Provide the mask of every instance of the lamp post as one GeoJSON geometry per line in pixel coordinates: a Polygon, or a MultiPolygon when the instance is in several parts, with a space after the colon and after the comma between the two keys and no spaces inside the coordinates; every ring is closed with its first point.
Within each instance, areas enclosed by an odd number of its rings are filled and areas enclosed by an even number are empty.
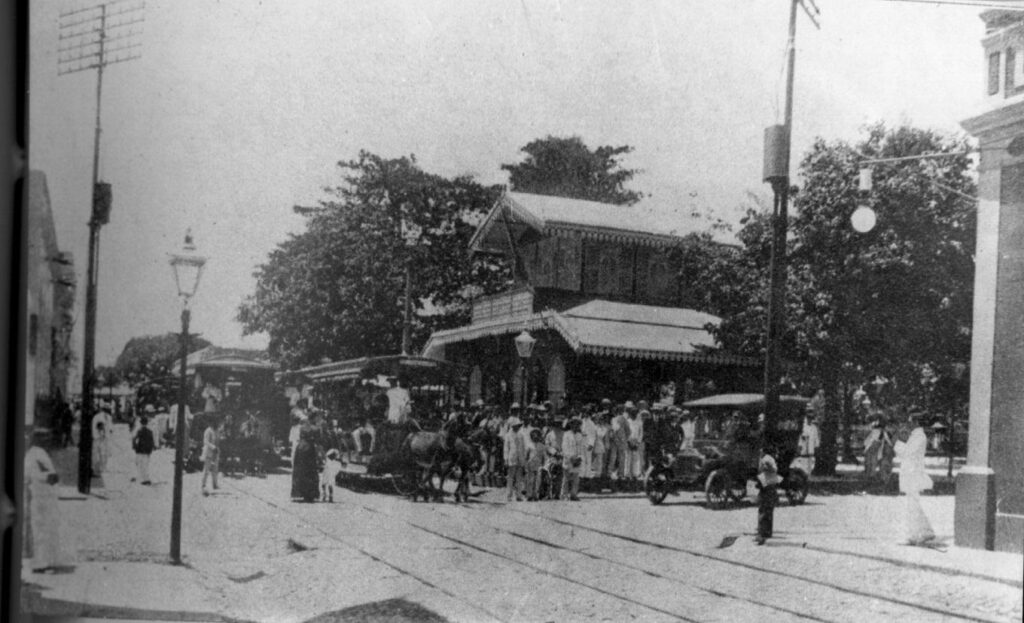
{"type": "Polygon", "coordinates": [[[515,346],[523,367],[522,384],[522,399],[521,406],[525,409],[528,399],[527,382],[529,370],[528,363],[537,340],[531,336],[530,333],[524,330],[514,340],[515,346]]]}
{"type": "Polygon", "coordinates": [[[171,255],[169,262],[173,270],[178,294],[182,301],[181,324],[180,380],[177,421],[175,433],[175,454],[171,530],[170,557],[174,564],[181,564],[180,544],[182,505],[182,482],[186,425],[185,410],[188,395],[187,386],[187,363],[190,314],[189,302],[196,292],[206,259],[196,254],[196,248],[189,230],[186,234],[182,253],[171,255]]]}

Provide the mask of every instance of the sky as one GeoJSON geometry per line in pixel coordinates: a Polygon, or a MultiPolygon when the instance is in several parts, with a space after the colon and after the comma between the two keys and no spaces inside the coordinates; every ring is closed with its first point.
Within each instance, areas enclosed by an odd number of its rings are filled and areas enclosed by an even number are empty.
{"type": "MultiPolygon", "coordinates": [[[[255,287],[253,272],[275,246],[305,227],[292,205],[313,205],[341,181],[337,165],[365,150],[388,157],[414,154],[424,170],[443,175],[471,174],[484,183],[506,183],[500,164],[520,161],[520,146],[543,136],[580,136],[589,146],[630,145],[635,149],[622,163],[641,171],[629,186],[649,194],[644,208],[683,221],[694,209],[736,223],[751,192],[768,198],[771,190],[761,181],[763,128],[782,121],[788,6],[787,0],[590,0],[583,2],[500,0],[473,3],[442,0],[146,0],[138,36],[141,58],[107,67],[103,81],[100,177],[113,185],[112,220],[102,229],[99,262],[96,363],[111,365],[131,337],[179,331],[180,304],[168,260],[191,227],[200,253],[210,258],[192,306],[192,329],[219,346],[264,348],[267,335],[244,336],[234,317],[239,304],[255,287]]],[[[982,8],[884,0],[819,0],[820,31],[800,12],[797,25],[792,169],[815,138],[857,140],[868,122],[909,123],[961,136],[959,121],[976,113],[983,99],[982,8]]],[[[81,351],[96,92],[96,71],[57,75],[59,13],[98,4],[97,0],[54,0],[30,3],[29,165],[46,174],[60,247],[75,256],[80,300],[74,345],[81,351]]]]}

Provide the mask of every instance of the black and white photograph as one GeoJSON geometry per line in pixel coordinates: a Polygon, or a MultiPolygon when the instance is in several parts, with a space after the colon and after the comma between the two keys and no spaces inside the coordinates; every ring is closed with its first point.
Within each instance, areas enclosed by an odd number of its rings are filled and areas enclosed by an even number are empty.
{"type": "Polygon", "coordinates": [[[5,71],[17,128],[11,135],[10,281],[9,380],[3,389],[3,621],[121,620],[244,623],[709,622],[1021,622],[1024,612],[1024,0],[33,0],[16,3],[5,71]]]}

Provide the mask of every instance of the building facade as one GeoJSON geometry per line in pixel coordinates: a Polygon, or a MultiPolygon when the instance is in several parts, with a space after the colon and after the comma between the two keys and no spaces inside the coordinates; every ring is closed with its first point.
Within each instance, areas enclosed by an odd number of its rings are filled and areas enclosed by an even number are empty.
{"type": "Polygon", "coordinates": [[[687,242],[683,233],[633,207],[507,191],[496,203],[471,239],[471,252],[505,256],[514,267],[514,287],[509,291],[475,300],[470,325],[433,333],[424,349],[424,356],[455,362],[467,370],[466,399],[472,403],[481,400],[493,404],[549,401],[557,407],[573,400],[592,402],[602,399],[681,399],[718,391],[756,388],[760,363],[717,351],[709,328],[719,322],[718,317],[677,305],[689,299],[670,251],[687,242]],[[522,360],[513,340],[525,331],[536,341],[530,358],[522,360]]]}
{"type": "Polygon", "coordinates": [[[1024,551],[1024,333],[1020,330],[1024,323],[1024,10],[991,10],[981,14],[987,29],[983,40],[987,96],[984,110],[961,124],[979,140],[980,151],[971,374],[969,435],[967,463],[956,479],[955,543],[961,546],[1019,552],[1024,551]]]}
{"type": "Polygon", "coordinates": [[[39,171],[30,171],[28,177],[28,202],[26,218],[26,250],[25,259],[26,297],[25,322],[26,332],[25,421],[28,426],[35,423],[52,428],[53,400],[66,400],[70,397],[69,382],[73,363],[71,339],[74,324],[75,278],[72,254],[60,250],[57,241],[51,204],[45,175],[39,171]]]}

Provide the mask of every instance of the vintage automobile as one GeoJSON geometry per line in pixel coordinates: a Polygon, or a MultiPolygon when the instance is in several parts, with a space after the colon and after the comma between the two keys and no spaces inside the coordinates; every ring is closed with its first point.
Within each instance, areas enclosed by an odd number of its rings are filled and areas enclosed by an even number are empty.
{"type": "MultiPolygon", "coordinates": [[[[709,508],[720,509],[740,500],[746,495],[749,481],[756,480],[761,441],[757,433],[759,416],[764,410],[763,394],[721,394],[688,402],[681,405],[696,416],[696,438],[691,447],[674,452],[662,452],[661,456],[653,457],[645,481],[645,494],[652,504],[661,504],[669,494],[677,494],[682,490],[704,490],[709,508]]],[[[779,472],[783,479],[780,488],[792,505],[803,504],[807,495],[809,478],[805,471],[790,464],[797,455],[804,414],[808,400],[798,396],[781,396],[781,414],[777,423],[774,443],[777,447],[779,472]]]]}

